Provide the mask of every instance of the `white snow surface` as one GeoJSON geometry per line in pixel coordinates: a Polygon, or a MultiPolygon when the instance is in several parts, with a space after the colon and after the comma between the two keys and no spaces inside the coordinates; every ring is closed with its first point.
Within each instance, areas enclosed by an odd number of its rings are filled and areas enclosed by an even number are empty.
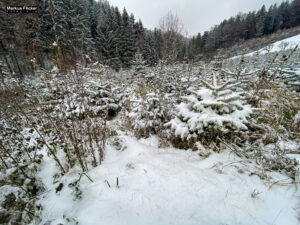
{"type": "MultiPolygon", "coordinates": [[[[298,35],[278,41],[263,48],[257,51],[252,52],[244,55],[245,56],[250,56],[267,54],[269,52],[278,52],[283,50],[284,49],[286,50],[295,48],[296,46],[300,44],[300,34],[298,34],[298,35]]],[[[241,55],[230,58],[232,59],[240,57],[240,56],[241,55]]]]}
{"type": "MultiPolygon", "coordinates": [[[[69,224],[63,218],[74,218],[81,225],[178,225],[221,224],[259,224],[263,225],[267,224],[286,225],[298,224],[296,208],[299,208],[299,191],[293,186],[281,186],[273,185],[271,188],[255,175],[249,176],[255,165],[250,163],[246,165],[238,158],[229,152],[215,153],[210,155],[209,158],[203,159],[196,152],[179,150],[171,148],[163,149],[158,147],[158,141],[156,137],[139,140],[126,136],[121,136],[127,147],[124,151],[117,151],[112,146],[107,146],[105,159],[102,165],[90,170],[88,174],[94,182],[89,181],[84,175],[80,181],[80,188],[83,193],[82,198],[74,201],[73,189],[66,185],[76,180],[79,176],[80,168],[74,169],[66,175],[57,183],[53,185],[53,173],[58,170],[52,160],[47,160],[47,155],[39,175],[46,185],[47,190],[39,202],[43,205],[42,220],[41,225],[50,220],[53,225],[58,223],[69,224]],[[61,181],[65,185],[60,192],[56,194],[55,189],[61,181]],[[119,187],[115,187],[117,177],[119,181],[119,187]],[[254,199],[251,193],[259,193],[254,199]],[[237,166],[245,172],[238,172],[237,166]],[[107,180],[111,187],[107,187],[107,180]]],[[[273,176],[274,180],[284,180],[288,178],[274,172],[273,176]]]]}

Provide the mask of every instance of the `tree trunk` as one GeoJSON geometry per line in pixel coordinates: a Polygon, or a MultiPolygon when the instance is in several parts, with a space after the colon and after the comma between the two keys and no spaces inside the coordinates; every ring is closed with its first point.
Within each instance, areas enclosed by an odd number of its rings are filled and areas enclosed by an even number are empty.
{"type": "Polygon", "coordinates": [[[17,58],[14,51],[12,51],[12,54],[14,62],[15,62],[20,75],[22,76],[20,77],[24,77],[24,75],[21,69],[17,58]]]}

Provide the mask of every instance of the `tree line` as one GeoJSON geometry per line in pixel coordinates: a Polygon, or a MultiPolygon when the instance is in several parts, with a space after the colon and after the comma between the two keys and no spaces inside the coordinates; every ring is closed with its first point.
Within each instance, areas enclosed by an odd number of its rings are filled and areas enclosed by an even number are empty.
{"type": "Polygon", "coordinates": [[[35,63],[43,67],[47,67],[49,62],[53,62],[64,71],[68,66],[73,65],[80,61],[84,63],[98,61],[104,64],[108,65],[117,70],[130,67],[134,59],[135,53],[140,52],[148,64],[153,65],[158,61],[158,57],[155,47],[155,42],[154,33],[145,29],[141,21],[136,21],[133,14],[129,15],[125,8],[121,13],[118,8],[112,6],[106,1],[82,0],[63,0],[23,1],[23,5],[38,5],[39,10],[38,14],[9,14],[4,12],[6,5],[20,4],[15,0],[4,3],[0,3],[2,11],[0,15],[1,25],[0,35],[1,39],[0,51],[2,57],[12,71],[16,71],[22,73],[26,72],[24,57],[31,60],[34,59],[35,63]],[[20,58],[20,55],[25,56],[20,58]]]}
{"type": "Polygon", "coordinates": [[[148,65],[155,65],[160,59],[168,62],[181,61],[185,59],[194,59],[201,55],[214,52],[220,48],[227,48],[238,42],[274,33],[280,29],[286,29],[300,25],[300,0],[295,0],[291,2],[284,2],[278,6],[273,4],[268,10],[263,6],[260,10],[238,15],[222,22],[203,34],[199,34],[189,39],[182,35],[182,27],[177,17],[170,13],[160,21],[159,27],[152,31],[144,28],[140,20],[136,21],[133,14],[128,14],[125,8],[120,12],[119,8],[111,6],[107,0],[98,1],[92,0],[45,0],[41,1],[33,0],[21,1],[25,5],[37,5],[39,10],[37,14],[13,14],[5,13],[5,6],[10,5],[19,5],[18,0],[7,0],[0,3],[1,8],[0,19],[0,56],[10,71],[23,75],[33,70],[35,65],[45,68],[51,67],[54,63],[63,71],[79,62],[86,63],[98,61],[111,67],[116,70],[123,68],[129,68],[133,63],[136,53],[140,53],[148,65]]]}
{"type": "Polygon", "coordinates": [[[277,6],[277,4],[271,5],[268,10],[263,5],[260,10],[242,14],[240,13],[234,17],[224,20],[220,24],[215,26],[209,31],[204,32],[202,36],[199,32],[196,36],[192,37],[189,43],[189,58],[193,58],[208,53],[212,53],[221,48],[227,48],[232,46],[236,43],[247,40],[260,37],[274,33],[279,30],[295,27],[300,25],[300,0],[295,0],[291,2],[286,1],[277,6]]]}

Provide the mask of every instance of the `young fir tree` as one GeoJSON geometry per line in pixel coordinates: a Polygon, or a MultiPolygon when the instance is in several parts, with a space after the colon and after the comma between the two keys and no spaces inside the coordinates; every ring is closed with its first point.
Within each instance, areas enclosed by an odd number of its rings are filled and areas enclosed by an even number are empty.
{"type": "Polygon", "coordinates": [[[166,121],[167,113],[166,109],[163,105],[157,93],[151,92],[145,95],[144,97],[140,98],[132,103],[132,112],[129,113],[128,116],[131,122],[131,126],[134,131],[136,137],[140,138],[143,137],[148,137],[152,134],[156,134],[162,130],[163,130],[163,125],[166,121]]]}
{"type": "Polygon", "coordinates": [[[134,65],[134,74],[136,78],[144,78],[146,72],[145,71],[145,62],[141,53],[139,53],[139,52],[135,54],[135,59],[132,64],[134,65]]]}
{"type": "Polygon", "coordinates": [[[93,109],[93,113],[96,115],[100,115],[104,116],[109,119],[110,119],[116,116],[117,114],[121,109],[123,95],[118,88],[112,88],[110,83],[106,81],[106,83],[99,84],[95,86],[92,83],[90,86],[91,89],[95,89],[89,94],[91,98],[89,102],[93,109]]]}
{"type": "Polygon", "coordinates": [[[232,88],[238,85],[237,81],[230,80],[222,84],[217,84],[216,78],[214,74],[213,79],[213,83],[211,84],[203,80],[200,80],[204,87],[199,90],[195,91],[190,90],[190,95],[183,98],[185,101],[177,106],[178,113],[177,117],[168,122],[166,126],[171,128],[171,131],[182,140],[188,141],[192,140],[209,141],[207,140],[216,141],[220,137],[224,137],[224,135],[232,136],[232,132],[237,132],[241,130],[247,130],[247,119],[253,111],[250,105],[246,105],[240,98],[240,94],[236,92],[231,91],[232,88]]]}

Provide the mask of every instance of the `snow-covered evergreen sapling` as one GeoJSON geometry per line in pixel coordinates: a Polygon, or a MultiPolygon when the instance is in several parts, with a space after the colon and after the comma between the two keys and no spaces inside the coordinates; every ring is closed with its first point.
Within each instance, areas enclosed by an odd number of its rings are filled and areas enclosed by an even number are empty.
{"type": "Polygon", "coordinates": [[[146,72],[145,69],[145,62],[141,53],[136,53],[135,56],[135,60],[132,62],[134,66],[134,72],[135,78],[144,78],[146,72]]]}
{"type": "Polygon", "coordinates": [[[130,119],[132,128],[133,128],[135,134],[138,138],[143,137],[147,137],[151,134],[156,134],[161,131],[166,120],[166,112],[159,97],[153,92],[146,94],[145,99],[141,98],[135,101],[132,106],[133,108],[132,112],[128,115],[130,119]]]}
{"type": "Polygon", "coordinates": [[[93,107],[92,106],[92,111],[93,111],[95,115],[104,115],[108,117],[110,119],[116,116],[117,114],[121,109],[121,102],[123,95],[124,94],[118,93],[121,91],[117,88],[119,87],[113,88],[111,88],[111,84],[109,82],[105,82],[107,83],[100,84],[94,87],[95,88],[94,92],[91,93],[91,100],[90,102],[93,107]]]}
{"type": "Polygon", "coordinates": [[[238,85],[238,81],[230,80],[223,84],[218,85],[216,79],[215,74],[213,77],[213,85],[203,80],[200,80],[204,87],[196,91],[190,90],[190,95],[183,97],[184,101],[177,106],[178,114],[176,117],[166,124],[176,136],[185,141],[195,140],[206,141],[202,144],[209,144],[208,141],[216,141],[221,137],[228,134],[231,136],[232,132],[237,132],[241,130],[247,130],[247,119],[253,111],[250,105],[246,105],[240,98],[241,93],[232,91],[231,89],[238,85]]]}

